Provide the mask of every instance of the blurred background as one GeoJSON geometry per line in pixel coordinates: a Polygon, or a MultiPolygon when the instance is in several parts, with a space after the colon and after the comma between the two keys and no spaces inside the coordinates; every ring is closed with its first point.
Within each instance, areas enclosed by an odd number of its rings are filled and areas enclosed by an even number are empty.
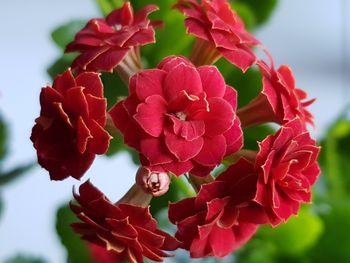
{"type": "MultiPolygon", "coordinates": [[[[248,26],[269,49],[277,64],[289,64],[294,71],[298,87],[305,89],[311,98],[317,97],[317,102],[311,106],[311,111],[315,116],[317,127],[311,131],[318,139],[323,148],[320,160],[324,175],[319,181],[315,189],[315,201],[313,206],[303,209],[298,217],[277,229],[263,228],[256,237],[234,257],[225,258],[225,262],[328,262],[350,262],[350,180],[348,174],[350,170],[350,124],[347,114],[347,106],[350,102],[350,74],[349,70],[350,56],[350,4],[348,0],[265,0],[238,0],[232,2],[248,26]]],[[[67,262],[67,255],[84,253],[84,249],[72,250],[72,245],[59,224],[70,216],[64,209],[57,214],[57,208],[68,203],[71,197],[72,185],[80,185],[77,181],[70,179],[60,182],[51,182],[46,171],[32,164],[36,162],[36,155],[29,138],[34,121],[39,113],[39,98],[40,88],[52,82],[49,74],[55,75],[71,61],[72,57],[62,56],[62,47],[89,18],[102,16],[109,9],[108,1],[80,0],[69,1],[21,0],[0,0],[0,113],[2,121],[0,128],[0,262],[45,262],[58,263],[67,262]],[[57,31],[51,38],[51,32],[63,25],[67,26],[57,31]]],[[[136,167],[128,153],[117,148],[119,152],[108,157],[98,157],[81,182],[89,178],[113,201],[118,200],[133,183],[136,167]]],[[[170,13],[177,19],[165,17],[174,23],[167,24],[165,31],[159,33],[160,37],[177,38],[171,27],[175,25],[183,30],[182,15],[170,13]]],[[[239,86],[237,79],[242,80],[242,88],[247,82],[235,72],[230,74],[234,87],[239,86]]],[[[139,1],[138,5],[154,2],[167,6],[175,1],[139,1]]],[[[154,49],[145,48],[145,55],[150,57],[154,49]]],[[[154,61],[148,60],[150,65],[156,64],[158,57],[153,55],[154,61]]],[[[68,262],[81,263],[89,262],[72,259],[68,262]]],[[[250,71],[247,75],[255,77],[255,71],[250,71]]],[[[173,48],[174,53],[179,53],[183,50],[173,48]]],[[[184,255],[178,262],[187,262],[184,255]]],[[[260,129],[261,137],[267,129],[260,129]]],[[[224,61],[218,64],[225,68],[224,61]]],[[[165,46],[166,42],[159,43],[165,46]]],[[[254,96],[254,91],[249,95],[254,96]]]]}

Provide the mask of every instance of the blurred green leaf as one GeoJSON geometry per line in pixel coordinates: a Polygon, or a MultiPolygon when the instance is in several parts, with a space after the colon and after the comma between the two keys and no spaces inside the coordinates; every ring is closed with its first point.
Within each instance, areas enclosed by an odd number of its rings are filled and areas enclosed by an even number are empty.
{"type": "Polygon", "coordinates": [[[232,5],[234,10],[236,11],[239,16],[243,21],[247,30],[252,31],[256,26],[256,18],[252,10],[249,5],[248,5],[243,2],[234,2],[232,5]]]}
{"type": "Polygon", "coordinates": [[[322,148],[319,159],[322,170],[328,189],[328,194],[331,199],[342,200],[350,195],[350,177],[347,175],[350,170],[350,121],[341,119],[334,123],[328,131],[325,139],[321,143],[322,148]]]}
{"type": "Polygon", "coordinates": [[[3,201],[2,196],[0,191],[0,218],[1,220],[2,213],[4,206],[4,205],[3,201]]]}
{"type": "Polygon", "coordinates": [[[193,196],[195,194],[194,193],[191,188],[184,180],[183,176],[181,177],[172,176],[170,187],[167,193],[159,197],[152,198],[151,205],[150,203],[151,207],[150,209],[153,216],[156,216],[159,212],[168,207],[168,203],[171,202],[175,202],[180,200],[181,199],[193,196]]]}
{"type": "Polygon", "coordinates": [[[104,16],[108,15],[110,12],[117,8],[121,7],[124,1],[122,0],[96,0],[99,7],[101,11],[104,16]]]}
{"type": "Polygon", "coordinates": [[[218,66],[222,72],[224,76],[227,83],[232,86],[237,90],[238,94],[238,108],[246,105],[260,93],[262,89],[262,77],[260,72],[257,68],[253,67],[249,69],[245,74],[239,69],[231,65],[230,63],[223,59],[222,58],[219,62],[218,66]]]}
{"type": "Polygon", "coordinates": [[[258,145],[257,141],[261,142],[263,140],[269,135],[274,134],[275,130],[272,126],[271,126],[267,124],[265,125],[260,125],[255,127],[247,128],[244,129],[244,148],[247,149],[254,150],[258,150],[258,145]]]}
{"type": "Polygon", "coordinates": [[[8,133],[6,124],[2,117],[0,115],[0,162],[5,158],[7,151],[7,145],[8,133]]]}
{"type": "Polygon", "coordinates": [[[117,73],[111,73],[105,72],[101,74],[101,78],[104,86],[104,96],[106,97],[107,101],[107,108],[110,109],[117,101],[119,99],[128,95],[128,88],[122,81],[117,73]]]}
{"type": "Polygon", "coordinates": [[[62,74],[72,63],[74,59],[76,56],[76,54],[70,53],[68,54],[64,54],[51,65],[47,70],[47,72],[51,78],[52,79],[54,79],[58,74],[62,74]]]}
{"type": "Polygon", "coordinates": [[[66,49],[65,48],[68,44],[74,40],[75,34],[83,28],[87,21],[83,20],[73,20],[55,29],[51,34],[51,36],[56,45],[62,49],[66,49]]]}
{"type": "Polygon", "coordinates": [[[48,262],[42,259],[36,258],[38,257],[32,257],[19,255],[12,258],[5,260],[5,263],[43,263],[48,262]]]}
{"type": "Polygon", "coordinates": [[[261,237],[255,237],[244,246],[236,253],[238,258],[237,263],[276,263],[277,251],[277,249],[273,243],[269,242],[269,240],[260,238],[261,237]]]}
{"type": "Polygon", "coordinates": [[[76,234],[74,232],[70,225],[71,223],[79,221],[74,214],[67,205],[64,205],[59,208],[56,215],[56,229],[62,244],[66,249],[69,263],[92,263],[89,251],[85,242],[76,234]]]}
{"type": "Polygon", "coordinates": [[[277,7],[278,1],[279,0],[233,0],[234,3],[243,3],[250,7],[256,19],[257,24],[262,24],[268,21],[272,13],[275,9],[277,7]]]}
{"type": "Polygon", "coordinates": [[[269,242],[273,242],[276,247],[279,254],[286,256],[296,256],[301,255],[309,249],[314,246],[320,237],[323,231],[323,223],[321,219],[316,215],[312,213],[310,209],[301,209],[297,217],[293,217],[289,219],[287,223],[279,225],[277,228],[273,229],[267,226],[261,228],[260,234],[263,235],[265,240],[269,240],[269,242]]]}
{"type": "Polygon", "coordinates": [[[149,68],[154,67],[165,57],[171,55],[184,55],[188,54],[194,38],[186,34],[186,31],[184,25],[184,16],[180,12],[170,9],[175,2],[174,0],[146,0],[142,1],[136,0],[131,0],[132,3],[136,11],[147,4],[155,4],[161,9],[151,14],[151,20],[162,20],[164,23],[164,28],[158,29],[156,31],[156,43],[143,47],[141,54],[146,60],[145,67],[149,68]]]}
{"type": "Polygon", "coordinates": [[[31,163],[29,164],[17,167],[9,171],[4,173],[0,173],[0,186],[4,185],[13,181],[17,179],[23,175],[31,169],[37,164],[35,163],[31,163]]]}
{"type": "Polygon", "coordinates": [[[325,227],[324,232],[319,241],[310,254],[313,263],[346,262],[350,262],[350,218],[350,200],[348,199],[340,203],[336,203],[327,214],[323,216],[325,227]]]}

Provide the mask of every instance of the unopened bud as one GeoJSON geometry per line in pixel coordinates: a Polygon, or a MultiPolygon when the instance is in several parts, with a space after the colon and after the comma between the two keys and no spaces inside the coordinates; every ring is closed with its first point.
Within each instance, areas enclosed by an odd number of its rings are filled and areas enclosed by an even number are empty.
{"type": "Polygon", "coordinates": [[[137,184],[147,193],[149,193],[156,197],[164,194],[168,191],[170,183],[170,179],[167,173],[161,172],[152,172],[148,169],[144,167],[140,167],[136,175],[136,184],[137,184]]]}

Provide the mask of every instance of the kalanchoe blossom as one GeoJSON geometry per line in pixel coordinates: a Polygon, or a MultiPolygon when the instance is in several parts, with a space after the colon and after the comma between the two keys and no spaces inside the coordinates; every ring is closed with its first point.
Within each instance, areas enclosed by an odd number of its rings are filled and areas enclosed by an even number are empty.
{"type": "Polygon", "coordinates": [[[91,19],[81,31],[77,33],[74,41],[67,46],[66,52],[79,52],[80,54],[74,61],[72,67],[96,72],[102,71],[106,71],[110,72],[119,65],[117,69],[120,73],[128,75],[123,77],[127,77],[141,68],[140,56],[138,47],[147,44],[155,42],[155,35],[153,25],[147,17],[151,13],[159,8],[154,5],[148,5],[134,14],[131,4],[127,2],[119,9],[114,10],[104,19],[91,19]]]}
{"type": "Polygon", "coordinates": [[[254,164],[244,159],[241,159],[218,177],[214,182],[202,185],[197,197],[189,198],[180,201],[169,205],[169,218],[171,222],[177,225],[177,231],[175,236],[182,242],[181,247],[190,251],[191,257],[196,258],[211,256],[221,258],[231,253],[246,243],[252,237],[260,223],[267,222],[259,206],[252,201],[256,192],[256,186],[257,176],[254,170],[254,164]]]}
{"type": "Polygon", "coordinates": [[[170,182],[171,181],[169,175],[166,173],[155,173],[144,167],[142,167],[137,171],[136,178],[136,183],[146,192],[151,194],[155,197],[161,196],[167,192],[169,188],[170,182]]]}
{"type": "Polygon", "coordinates": [[[251,47],[260,43],[250,33],[246,31],[244,24],[237,14],[231,8],[230,3],[226,0],[202,0],[200,4],[195,0],[179,0],[175,6],[179,10],[186,15],[185,25],[187,29],[187,32],[197,37],[191,56],[191,59],[195,65],[212,64],[223,55],[228,61],[245,71],[256,61],[256,57],[251,47]]]}
{"type": "Polygon", "coordinates": [[[158,229],[156,220],[151,215],[148,207],[144,207],[127,204],[113,204],[96,188],[88,181],[81,185],[79,189],[80,195],[74,193],[74,196],[79,205],[71,204],[71,209],[82,222],[72,224],[73,229],[82,236],[83,239],[100,246],[117,255],[117,257],[121,262],[144,263],[143,256],[155,261],[162,262],[164,257],[172,256],[162,250],[174,250],[179,246],[179,242],[174,238],[168,234],[158,229]]]}
{"type": "Polygon", "coordinates": [[[259,175],[255,200],[257,202],[263,206],[271,224],[275,226],[282,222],[286,221],[292,214],[297,214],[301,203],[309,203],[311,200],[311,187],[315,182],[320,172],[319,166],[317,162],[317,158],[320,150],[316,145],[315,141],[311,139],[309,133],[305,131],[303,123],[300,119],[296,118],[286,124],[274,135],[269,136],[263,141],[259,145],[260,150],[257,155],[256,160],[256,170],[259,175]]]}
{"type": "Polygon", "coordinates": [[[273,66],[269,67],[265,62],[259,60],[258,64],[263,77],[263,89],[260,95],[243,108],[239,109],[238,113],[243,127],[255,126],[267,122],[275,122],[282,125],[292,120],[296,117],[300,118],[304,125],[309,124],[313,125],[313,116],[306,108],[312,104],[316,99],[305,101],[307,97],[307,93],[301,89],[295,87],[295,80],[292,71],[288,66],[283,65],[276,71],[273,66]]]}
{"type": "Polygon", "coordinates": [[[49,171],[51,180],[62,180],[70,176],[80,179],[92,163],[96,154],[103,154],[107,151],[111,137],[105,130],[106,120],[106,100],[103,96],[103,86],[98,73],[81,73],[75,78],[69,69],[62,74],[55,78],[52,88],[48,86],[42,89],[40,96],[41,112],[32,131],[31,139],[37,152],[39,164],[49,171]]]}
{"type": "Polygon", "coordinates": [[[216,67],[210,66],[194,67],[187,59],[180,57],[168,57],[159,64],[157,69],[145,70],[133,76],[130,80],[130,94],[126,99],[119,102],[111,109],[110,114],[117,128],[123,133],[125,143],[134,148],[141,154],[141,163],[153,172],[170,172],[178,176],[187,172],[200,176],[207,176],[216,165],[220,164],[226,154],[230,154],[240,149],[242,142],[242,133],[239,120],[235,115],[236,105],[236,91],[227,85],[216,67]]]}

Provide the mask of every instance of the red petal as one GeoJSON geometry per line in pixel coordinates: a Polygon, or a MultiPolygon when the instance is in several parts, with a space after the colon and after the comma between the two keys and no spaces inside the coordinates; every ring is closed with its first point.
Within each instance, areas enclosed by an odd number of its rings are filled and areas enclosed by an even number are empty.
{"type": "Polygon", "coordinates": [[[199,154],[195,157],[194,158],[195,161],[205,166],[213,166],[217,165],[222,161],[226,151],[226,141],[224,135],[220,135],[215,137],[210,138],[208,137],[204,138],[204,143],[202,149],[199,154]]]}
{"type": "Polygon", "coordinates": [[[152,95],[147,98],[144,103],[139,104],[136,110],[136,113],[133,117],[142,128],[146,132],[152,136],[159,137],[163,133],[164,125],[164,119],[167,108],[166,109],[167,104],[163,97],[159,95],[152,95]]]}
{"type": "Polygon", "coordinates": [[[239,46],[241,47],[237,47],[237,49],[230,49],[218,48],[218,49],[225,58],[230,62],[235,65],[239,68],[244,72],[254,63],[256,62],[256,57],[252,50],[243,46],[239,46]]]}
{"type": "Polygon", "coordinates": [[[77,122],[77,146],[80,153],[83,154],[86,150],[88,142],[92,137],[92,136],[89,129],[80,116],[77,122]]]}
{"type": "Polygon", "coordinates": [[[112,26],[119,24],[122,25],[129,25],[133,23],[134,17],[133,10],[131,5],[130,2],[126,2],[121,8],[115,10],[109,14],[106,18],[107,23],[112,26]]]}
{"type": "Polygon", "coordinates": [[[156,69],[151,69],[147,70],[144,70],[136,75],[132,77],[133,81],[135,84],[135,89],[137,96],[141,102],[142,101],[143,101],[148,97],[152,95],[159,95],[163,97],[163,83],[165,76],[166,75],[164,71],[156,69]]]}
{"type": "Polygon", "coordinates": [[[104,128],[99,125],[96,121],[92,120],[90,123],[89,127],[91,132],[91,135],[94,137],[90,140],[89,149],[90,151],[96,154],[102,154],[106,153],[109,147],[109,143],[111,138],[112,138],[104,128]]]}
{"type": "Polygon", "coordinates": [[[211,40],[211,37],[205,25],[200,21],[196,19],[192,18],[186,18],[185,20],[185,24],[188,33],[193,35],[199,38],[206,40],[211,40]]]}
{"type": "Polygon", "coordinates": [[[190,95],[199,95],[202,91],[202,86],[199,74],[195,68],[182,63],[181,63],[171,70],[169,72],[165,79],[164,88],[163,90],[168,102],[169,101],[177,96],[183,89],[190,95]]]}
{"type": "Polygon", "coordinates": [[[155,33],[153,29],[154,28],[148,27],[150,28],[141,29],[137,32],[131,37],[123,44],[126,47],[130,47],[139,46],[151,43],[155,43],[155,33]]]}
{"type": "Polygon", "coordinates": [[[165,135],[165,142],[170,152],[172,152],[180,162],[183,162],[189,160],[194,157],[201,151],[203,144],[203,138],[200,137],[191,141],[188,141],[185,139],[172,133],[166,132],[165,135]]]}
{"type": "Polygon", "coordinates": [[[172,162],[173,158],[167,148],[165,144],[157,138],[145,138],[141,140],[140,145],[140,151],[149,161],[151,165],[163,164],[172,162]]]}
{"type": "Polygon", "coordinates": [[[70,89],[66,92],[66,96],[63,103],[63,106],[66,111],[67,112],[75,117],[83,116],[81,117],[84,119],[88,119],[88,105],[83,91],[84,87],[76,87],[70,89]]]}
{"type": "Polygon", "coordinates": [[[60,93],[64,96],[66,91],[73,87],[77,86],[76,82],[72,73],[70,69],[68,69],[62,74],[57,76],[54,81],[53,84],[53,89],[57,90],[60,93]]]}
{"type": "Polygon", "coordinates": [[[198,72],[201,78],[204,93],[205,91],[206,93],[208,98],[215,97],[220,97],[220,98],[224,96],[226,90],[226,86],[225,81],[221,74],[215,66],[203,66],[198,68],[198,72]]]}
{"type": "Polygon", "coordinates": [[[85,94],[90,94],[94,96],[102,98],[104,96],[103,91],[103,85],[98,73],[90,72],[83,72],[76,77],[76,80],[77,86],[81,86],[85,88],[84,91],[85,94]]]}
{"type": "Polygon", "coordinates": [[[102,71],[112,72],[115,67],[121,62],[126,55],[129,50],[130,49],[122,48],[118,48],[120,47],[108,50],[102,54],[98,55],[88,66],[88,68],[101,70],[102,71]]]}
{"type": "Polygon", "coordinates": [[[193,116],[193,119],[199,119],[204,120],[205,124],[205,130],[206,128],[205,134],[208,136],[216,136],[222,134],[227,131],[231,128],[234,120],[234,114],[232,106],[225,100],[216,97],[208,99],[209,105],[209,112],[202,112],[195,115],[197,116],[193,116]]]}

